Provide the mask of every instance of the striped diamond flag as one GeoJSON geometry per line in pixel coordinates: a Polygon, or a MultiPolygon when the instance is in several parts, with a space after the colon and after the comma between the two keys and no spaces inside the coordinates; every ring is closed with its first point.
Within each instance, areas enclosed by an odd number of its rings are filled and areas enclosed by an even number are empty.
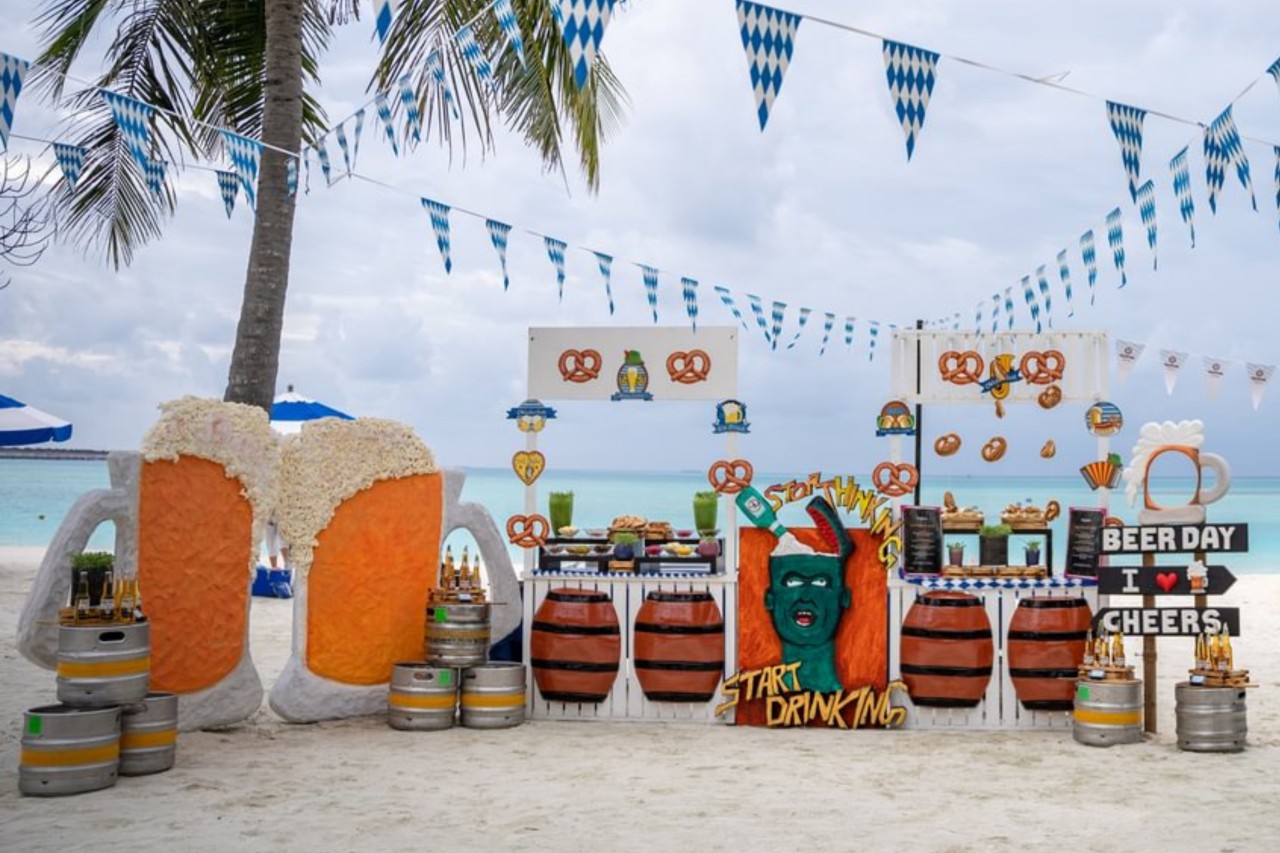
{"type": "Polygon", "coordinates": [[[645,265],[641,264],[644,285],[648,302],[653,314],[653,320],[655,324],[658,322],[657,303],[658,273],[658,269],[645,265]]]}
{"type": "Polygon", "coordinates": [[[803,306],[799,310],[799,314],[796,332],[792,339],[788,344],[787,349],[794,348],[806,324],[812,310],[803,306]]]}
{"type": "Polygon", "coordinates": [[[615,0],[560,0],[553,7],[553,13],[558,6],[561,32],[573,65],[576,85],[580,89],[585,85],[590,69],[615,5],[615,0]]]}
{"type": "Polygon", "coordinates": [[[304,182],[304,192],[309,194],[310,190],[310,156],[312,149],[305,146],[302,150],[302,158],[304,182]]]}
{"type": "Polygon", "coordinates": [[[825,354],[825,350],[829,341],[831,331],[834,325],[835,317],[834,313],[824,312],[824,320],[823,335],[819,352],[820,356],[825,354]]]}
{"type": "Polygon", "coordinates": [[[763,132],[793,53],[795,40],[801,16],[747,0],[736,0],[739,25],[757,105],[758,121],[763,132]]]}
{"type": "Polygon", "coordinates": [[[847,348],[851,347],[853,342],[855,327],[855,318],[850,316],[846,316],[845,320],[844,337],[844,341],[847,348]]]}
{"type": "Polygon", "coordinates": [[[352,167],[349,145],[343,124],[339,123],[335,128],[335,135],[343,158],[345,174],[350,174],[352,167]]]}
{"type": "Polygon", "coordinates": [[[110,110],[114,120],[124,137],[126,146],[138,166],[145,173],[149,161],[150,137],[149,123],[155,109],[150,105],[109,90],[101,89],[100,94],[110,110]]]}
{"type": "Polygon", "coordinates": [[[247,200],[251,208],[256,210],[256,190],[262,145],[258,142],[222,129],[220,133],[229,158],[236,173],[239,177],[247,200]]]}
{"type": "Polygon", "coordinates": [[[1079,242],[1083,261],[1086,267],[1090,297],[1090,305],[1094,305],[1095,295],[1095,287],[1098,273],[1096,259],[1096,248],[1093,230],[1089,228],[1081,237],[1079,242]]]}
{"type": "Polygon", "coordinates": [[[1232,113],[1232,107],[1228,106],[1210,125],[1204,132],[1204,153],[1206,165],[1206,180],[1211,210],[1216,214],[1216,196],[1223,186],[1227,167],[1234,165],[1241,185],[1249,191],[1253,207],[1256,212],[1257,205],[1251,182],[1250,169],[1232,113]]]}
{"type": "Polygon", "coordinates": [[[869,345],[868,360],[873,362],[876,352],[876,347],[879,331],[879,322],[874,320],[869,322],[869,345]]]}
{"type": "Polygon", "coordinates": [[[1131,198],[1136,201],[1138,182],[1140,175],[1140,163],[1142,144],[1143,122],[1147,111],[1138,108],[1108,101],[1106,105],[1109,122],[1121,150],[1122,160],[1127,176],[1131,198]]]}
{"type": "Polygon", "coordinates": [[[1004,308],[1007,320],[1007,329],[1012,330],[1014,326],[1014,303],[1012,293],[1012,286],[1007,286],[1004,292],[1004,308]]]}
{"type": "Polygon", "coordinates": [[[997,293],[992,295],[993,307],[992,311],[991,332],[993,335],[998,330],[1000,306],[1001,304],[1000,295],[997,293]]]}
{"type": "Polygon", "coordinates": [[[1170,162],[1169,167],[1173,176],[1173,187],[1179,203],[1179,208],[1182,220],[1187,224],[1190,230],[1191,246],[1195,247],[1195,235],[1193,218],[1194,214],[1194,203],[1191,193],[1191,185],[1188,160],[1188,147],[1184,147],[1170,162]]]}
{"type": "Polygon", "coordinates": [[[1053,327],[1052,310],[1052,303],[1049,283],[1046,276],[1046,265],[1041,265],[1037,267],[1036,273],[1040,296],[1043,306],[1046,322],[1050,329],[1053,327]]]}
{"type": "Polygon", "coordinates": [[[732,296],[731,292],[726,288],[717,284],[714,289],[720,297],[722,301],[729,309],[745,330],[750,330],[746,321],[732,296]]]}
{"type": "Polygon", "coordinates": [[[975,334],[980,336],[982,333],[983,311],[983,302],[976,303],[975,314],[975,334]]]}
{"type": "Polygon", "coordinates": [[[610,315],[614,314],[614,302],[611,287],[611,268],[613,260],[612,256],[599,252],[593,252],[597,259],[600,272],[604,282],[609,308],[610,315]]]}
{"type": "Polygon", "coordinates": [[[286,191],[289,196],[295,196],[298,188],[298,158],[295,156],[290,156],[286,162],[286,191]]]}
{"type": "Polygon", "coordinates": [[[390,108],[385,93],[379,92],[376,96],[375,101],[376,111],[383,124],[384,128],[385,134],[393,150],[393,154],[398,156],[398,146],[395,137],[395,133],[390,108]]]}
{"type": "Polygon", "coordinates": [[[356,165],[366,110],[363,107],[355,113],[352,143],[351,169],[355,169],[356,165]]]}
{"type": "Polygon", "coordinates": [[[1023,289],[1025,301],[1032,319],[1035,325],[1037,334],[1042,333],[1042,324],[1040,318],[1040,307],[1037,299],[1029,276],[1024,276],[1021,281],[1023,289]]]}
{"type": "Polygon", "coordinates": [[[544,242],[549,258],[555,268],[560,302],[563,298],[563,289],[565,278],[565,252],[567,245],[564,241],[544,236],[544,242]]]}
{"type": "Polygon", "coordinates": [[[316,151],[322,173],[324,177],[327,186],[332,186],[332,169],[326,143],[327,136],[319,139],[316,144],[316,151]]]}
{"type": "Polygon", "coordinates": [[[55,157],[59,165],[70,190],[73,191],[83,169],[88,148],[68,144],[55,142],[53,145],[55,157]]]}
{"type": "Polygon", "coordinates": [[[0,52],[0,150],[7,150],[7,143],[12,124],[16,103],[21,91],[25,75],[30,66],[30,62],[0,52]]]}
{"type": "Polygon", "coordinates": [[[777,345],[781,332],[785,314],[786,304],[775,300],[772,304],[771,315],[772,328],[769,337],[771,348],[776,351],[777,345]]]}
{"type": "Polygon", "coordinates": [[[522,67],[527,67],[522,36],[520,30],[518,21],[512,8],[510,0],[496,0],[493,6],[494,13],[499,26],[516,52],[522,67]]]}
{"type": "Polygon", "coordinates": [[[157,158],[149,158],[146,169],[144,171],[146,182],[148,186],[157,198],[162,198],[166,173],[166,162],[157,158]]]}
{"type": "MultiPolygon", "coordinates": [[[[436,84],[441,88],[446,102],[449,106],[454,119],[460,118],[453,93],[446,77],[441,58],[438,51],[433,50],[427,57],[427,68],[436,84]]],[[[419,135],[415,132],[415,142],[419,135]]]]}
{"type": "Polygon", "coordinates": [[[753,314],[767,342],[771,342],[770,334],[768,324],[765,318],[763,309],[760,297],[750,294],[746,294],[753,314]]]}
{"type": "Polygon", "coordinates": [[[898,42],[883,40],[883,54],[889,91],[905,135],[908,161],[912,156],[916,139],[921,132],[936,76],[936,66],[940,54],[898,42]]]}
{"type": "Polygon", "coordinates": [[[1274,151],[1276,159],[1275,178],[1276,201],[1277,211],[1280,215],[1280,146],[1274,146],[1274,151]]]}
{"type": "Polygon", "coordinates": [[[475,39],[474,34],[470,25],[466,25],[459,29],[454,36],[456,42],[463,55],[474,68],[480,80],[492,91],[496,85],[492,67],[489,60],[475,39]]]}
{"type": "Polygon", "coordinates": [[[450,206],[425,198],[421,198],[421,204],[428,213],[439,250],[442,256],[446,273],[450,273],[452,265],[451,258],[451,246],[449,220],[450,206]]]}
{"type": "Polygon", "coordinates": [[[1158,260],[1156,255],[1157,233],[1156,208],[1154,196],[1154,183],[1150,178],[1138,188],[1137,197],[1141,220],[1145,226],[1148,244],[1153,254],[1153,270],[1158,269],[1158,260]]]}
{"type": "MultiPolygon", "coordinates": [[[[411,83],[410,75],[406,73],[399,80],[400,93],[401,101],[404,107],[410,136],[415,143],[421,142],[421,116],[416,96],[411,83]]],[[[428,64],[430,68],[433,58],[438,65],[439,61],[438,55],[433,51],[428,58],[428,64]]],[[[440,73],[443,77],[443,68],[440,73]]]]}
{"type": "Polygon", "coordinates": [[[217,170],[216,177],[221,197],[224,203],[224,207],[228,218],[232,217],[239,185],[238,176],[232,172],[217,170]]]}
{"type": "Polygon", "coordinates": [[[1114,263],[1122,278],[1121,288],[1127,284],[1127,276],[1125,272],[1125,252],[1123,243],[1122,217],[1120,208],[1118,207],[1107,215],[1106,222],[1108,233],[1108,242],[1113,254],[1114,263]]]}
{"type": "Polygon", "coordinates": [[[697,296],[698,281],[687,277],[682,277],[682,294],[688,317],[691,321],[693,329],[696,333],[698,311],[697,296]]]}
{"type": "Polygon", "coordinates": [[[499,258],[503,276],[504,292],[509,288],[509,278],[507,260],[508,237],[511,229],[510,225],[491,219],[486,219],[486,227],[499,258]]]}
{"type": "Polygon", "coordinates": [[[1068,317],[1074,316],[1073,297],[1073,290],[1069,267],[1067,259],[1067,251],[1064,249],[1057,254],[1057,259],[1059,267],[1060,280],[1063,286],[1068,307],[1068,317]]]}
{"type": "Polygon", "coordinates": [[[384,43],[388,34],[397,11],[398,0],[375,0],[375,25],[380,41],[384,43]]]}
{"type": "Polygon", "coordinates": [[[1276,81],[1277,85],[1280,86],[1280,58],[1278,58],[1272,65],[1267,68],[1267,73],[1271,74],[1276,81]]]}

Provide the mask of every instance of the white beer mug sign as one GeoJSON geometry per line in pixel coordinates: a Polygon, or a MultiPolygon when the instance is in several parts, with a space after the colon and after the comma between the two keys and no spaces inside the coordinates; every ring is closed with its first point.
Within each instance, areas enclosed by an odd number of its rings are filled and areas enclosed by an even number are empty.
{"type": "Polygon", "coordinates": [[[1132,507],[1140,489],[1143,497],[1143,504],[1138,514],[1139,524],[1203,524],[1206,520],[1206,506],[1221,499],[1229,490],[1231,477],[1230,469],[1224,458],[1200,449],[1204,441],[1204,424],[1198,420],[1176,422],[1148,423],[1141,428],[1138,442],[1134,446],[1130,463],[1124,472],[1128,502],[1132,507]],[[1194,469],[1194,487],[1185,505],[1165,507],[1152,498],[1150,479],[1151,469],[1155,461],[1168,453],[1188,459],[1194,469]],[[1210,487],[1204,487],[1205,471],[1211,472],[1213,481],[1210,487]]]}

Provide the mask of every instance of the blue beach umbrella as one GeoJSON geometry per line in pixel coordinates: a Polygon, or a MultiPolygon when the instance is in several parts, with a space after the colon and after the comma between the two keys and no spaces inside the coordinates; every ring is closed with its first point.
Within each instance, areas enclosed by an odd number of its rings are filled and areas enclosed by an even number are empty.
{"type": "Polygon", "coordinates": [[[72,436],[72,425],[68,422],[9,397],[0,394],[0,446],[11,446],[37,444],[52,441],[66,441],[72,436]]]}
{"type": "Polygon", "coordinates": [[[270,419],[270,426],[281,434],[290,434],[300,432],[303,422],[328,417],[334,417],[346,420],[354,420],[354,417],[315,400],[303,396],[294,392],[293,386],[289,385],[286,392],[277,396],[273,402],[270,419]]]}

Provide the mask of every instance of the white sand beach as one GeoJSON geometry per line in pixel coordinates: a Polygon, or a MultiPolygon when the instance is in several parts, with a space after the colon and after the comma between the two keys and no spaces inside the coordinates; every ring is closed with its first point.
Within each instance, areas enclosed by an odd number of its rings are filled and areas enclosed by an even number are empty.
{"type": "MultiPolygon", "coordinates": [[[[0,851],[542,850],[692,851],[773,849],[955,851],[1273,851],[1280,848],[1280,660],[1280,576],[1245,576],[1219,603],[1242,607],[1242,636],[1234,644],[1238,660],[1261,686],[1249,692],[1249,748],[1241,754],[1194,754],[1175,748],[1173,685],[1186,676],[1191,640],[1160,640],[1160,732],[1140,744],[1101,749],[1079,745],[1065,732],[771,730],[700,725],[536,722],[505,731],[397,732],[378,717],[308,725],[285,724],[265,706],[243,726],[181,735],[176,767],[165,774],[123,779],[112,789],[66,798],[25,798],[16,789],[23,710],[54,702],[54,675],[21,658],[14,646],[15,623],[41,557],[40,549],[0,550],[0,851]]],[[[254,599],[251,625],[253,659],[269,689],[288,654],[292,601],[254,599]]]]}

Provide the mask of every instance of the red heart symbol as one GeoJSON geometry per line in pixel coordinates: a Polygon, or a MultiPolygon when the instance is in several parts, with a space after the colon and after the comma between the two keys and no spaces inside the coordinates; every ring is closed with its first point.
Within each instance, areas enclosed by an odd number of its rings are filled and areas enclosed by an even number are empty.
{"type": "Polygon", "coordinates": [[[1179,579],[1176,572],[1162,572],[1155,575],[1156,584],[1165,592],[1168,593],[1177,585],[1179,579]]]}

